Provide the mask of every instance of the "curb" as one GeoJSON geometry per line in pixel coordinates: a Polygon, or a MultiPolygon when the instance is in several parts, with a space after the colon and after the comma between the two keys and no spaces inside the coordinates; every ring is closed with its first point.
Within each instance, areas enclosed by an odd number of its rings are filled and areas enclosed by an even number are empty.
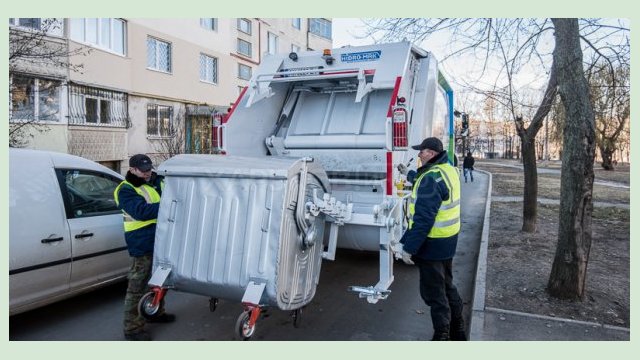
{"type": "Polygon", "coordinates": [[[572,319],[555,317],[544,315],[534,314],[511,310],[495,308],[491,307],[486,307],[484,311],[501,314],[506,314],[529,318],[545,320],[559,322],[572,324],[590,326],[596,328],[598,327],[610,330],[618,331],[628,333],[630,333],[630,328],[628,328],[600,323],[584,321],[572,319]]]}
{"type": "Polygon", "coordinates": [[[484,323],[485,313],[484,315],[485,307],[486,280],[488,243],[490,226],[490,215],[492,184],[492,174],[483,170],[475,170],[488,175],[488,179],[487,199],[485,209],[483,226],[477,264],[473,295],[473,303],[470,324],[469,341],[483,340],[484,323]]]}

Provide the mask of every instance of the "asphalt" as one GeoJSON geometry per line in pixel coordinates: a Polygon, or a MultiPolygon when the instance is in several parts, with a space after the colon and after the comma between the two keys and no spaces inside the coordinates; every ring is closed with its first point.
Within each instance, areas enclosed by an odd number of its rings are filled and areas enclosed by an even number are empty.
{"type": "Polygon", "coordinates": [[[487,251],[489,240],[492,177],[490,173],[477,169],[473,174],[477,177],[487,177],[487,181],[475,181],[477,187],[486,186],[486,188],[478,188],[472,192],[466,192],[467,196],[475,197],[474,203],[484,203],[484,216],[481,235],[473,297],[473,302],[469,334],[469,340],[474,341],[630,341],[630,329],[603,324],[565,319],[503,309],[487,307],[485,302],[487,266],[492,266],[487,263],[487,251]]]}

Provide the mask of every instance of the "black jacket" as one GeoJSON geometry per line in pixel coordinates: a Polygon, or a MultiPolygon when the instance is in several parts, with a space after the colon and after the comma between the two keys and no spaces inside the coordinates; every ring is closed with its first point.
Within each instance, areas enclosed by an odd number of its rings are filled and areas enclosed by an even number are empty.
{"type": "Polygon", "coordinates": [[[463,164],[463,168],[473,169],[473,168],[475,161],[473,157],[471,156],[465,156],[463,164]]]}

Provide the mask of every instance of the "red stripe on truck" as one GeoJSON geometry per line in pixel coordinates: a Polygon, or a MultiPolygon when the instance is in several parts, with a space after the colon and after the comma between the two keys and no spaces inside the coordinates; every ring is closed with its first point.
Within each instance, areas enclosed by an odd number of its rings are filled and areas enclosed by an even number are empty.
{"type": "Polygon", "coordinates": [[[394,107],[396,103],[400,85],[401,81],[401,76],[397,76],[394,88],[388,109],[387,118],[391,118],[393,114],[393,107],[394,107]]]}
{"type": "Polygon", "coordinates": [[[224,117],[222,122],[223,124],[228,122],[229,121],[231,116],[240,102],[242,98],[247,90],[248,87],[244,87],[242,91],[240,93],[237,99],[233,104],[226,117],[224,117]]]}
{"type": "Polygon", "coordinates": [[[393,193],[393,154],[390,150],[386,154],[386,168],[387,172],[386,185],[386,195],[392,195],[393,193]]]}

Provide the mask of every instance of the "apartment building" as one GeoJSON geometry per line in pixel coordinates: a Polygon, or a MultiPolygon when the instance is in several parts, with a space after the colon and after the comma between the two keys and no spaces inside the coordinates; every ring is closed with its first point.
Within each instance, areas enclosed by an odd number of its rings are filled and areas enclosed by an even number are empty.
{"type": "Polygon", "coordinates": [[[236,100],[242,88],[248,85],[255,69],[264,57],[274,53],[332,48],[331,19],[319,18],[206,18],[184,19],[91,18],[66,19],[10,18],[10,36],[10,59],[10,132],[18,138],[14,145],[69,153],[85,157],[122,172],[126,172],[128,156],[137,153],[149,153],[157,163],[177,153],[212,153],[216,151],[212,127],[236,100]],[[38,46],[40,58],[20,54],[20,44],[30,41],[38,46]]]}

